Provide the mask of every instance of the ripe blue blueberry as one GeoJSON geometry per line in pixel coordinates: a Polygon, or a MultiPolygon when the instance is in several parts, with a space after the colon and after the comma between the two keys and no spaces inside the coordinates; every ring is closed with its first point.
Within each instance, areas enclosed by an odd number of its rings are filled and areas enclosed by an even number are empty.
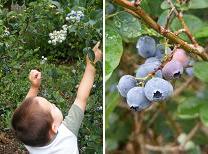
{"type": "Polygon", "coordinates": [[[145,96],[146,96],[148,100],[153,101],[161,101],[166,99],[171,96],[173,92],[173,88],[170,82],[167,81],[163,79],[159,78],[155,77],[157,78],[153,78],[148,81],[147,82],[145,85],[144,90],[145,96]]]}
{"type": "Polygon", "coordinates": [[[162,70],[162,74],[165,79],[169,80],[178,78],[182,75],[183,71],[183,67],[181,63],[180,62],[175,60],[172,60],[170,61],[166,64],[165,65],[162,70]]]}
{"type": "Polygon", "coordinates": [[[156,48],[155,58],[156,56],[158,59],[162,59],[164,57],[165,53],[168,54],[170,54],[172,52],[170,48],[168,47],[164,48],[166,47],[162,44],[158,44],[156,48]]]}
{"type": "MultiPolygon", "coordinates": [[[[136,71],[136,77],[140,78],[144,78],[145,77],[149,74],[157,70],[161,64],[162,63],[158,61],[154,61],[156,62],[146,63],[142,65],[140,65],[140,66],[136,71]]],[[[155,74],[156,77],[158,77],[162,78],[162,73],[159,69],[155,74]]]]}
{"type": "Polygon", "coordinates": [[[142,37],[140,37],[137,43],[136,47],[138,51],[138,54],[144,58],[148,58],[154,56],[156,51],[156,44],[155,40],[152,37],[146,36],[142,37]]]}
{"type": "Polygon", "coordinates": [[[188,65],[190,66],[186,68],[185,69],[185,73],[186,71],[187,75],[191,77],[194,76],[194,71],[192,66],[194,65],[195,61],[191,60],[190,60],[188,65]]]}
{"type": "Polygon", "coordinates": [[[145,64],[149,63],[156,62],[160,63],[160,60],[156,57],[149,57],[151,58],[147,58],[145,61],[145,64]]]}
{"type": "Polygon", "coordinates": [[[147,108],[149,105],[150,107],[151,102],[147,99],[144,93],[144,88],[142,87],[135,87],[130,90],[129,91],[127,94],[127,103],[130,107],[132,109],[136,111],[140,111],[147,108]]]}
{"type": "Polygon", "coordinates": [[[193,67],[187,67],[185,70],[185,71],[187,74],[187,75],[191,77],[195,75],[194,74],[193,67]]]}
{"type": "Polygon", "coordinates": [[[117,86],[119,93],[124,97],[126,97],[129,90],[136,86],[137,85],[137,81],[133,76],[129,75],[124,75],[124,77],[123,75],[119,81],[118,85],[117,86]]]}
{"type": "Polygon", "coordinates": [[[106,10],[106,14],[112,14],[115,10],[115,8],[113,4],[107,2],[106,5],[105,10],[106,8],[105,12],[106,10]]]}

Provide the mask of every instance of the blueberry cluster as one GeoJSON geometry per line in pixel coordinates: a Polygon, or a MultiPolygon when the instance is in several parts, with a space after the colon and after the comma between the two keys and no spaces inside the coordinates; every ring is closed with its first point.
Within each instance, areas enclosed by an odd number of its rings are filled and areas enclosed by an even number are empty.
{"type": "Polygon", "coordinates": [[[84,16],[83,12],[81,11],[76,11],[72,10],[71,12],[67,14],[66,19],[66,21],[76,22],[80,22],[80,21],[84,16]]]}
{"type": "Polygon", "coordinates": [[[67,25],[63,25],[61,30],[60,31],[56,31],[56,30],[51,33],[49,33],[50,40],[48,42],[49,44],[56,45],[58,43],[62,43],[66,38],[67,34],[67,30],[68,26],[67,25]]]}
{"type": "Polygon", "coordinates": [[[136,45],[137,50],[139,55],[146,59],[144,64],[140,65],[136,72],[136,77],[129,75],[125,75],[121,77],[117,86],[118,90],[121,95],[126,98],[127,102],[131,109],[138,111],[145,109],[150,106],[153,102],[157,102],[165,100],[171,96],[173,92],[173,87],[169,80],[176,79],[180,77],[185,69],[190,69],[186,71],[190,73],[193,72],[191,67],[187,67],[190,65],[190,58],[188,57],[183,49],[177,49],[173,51],[168,47],[165,47],[161,44],[156,44],[156,41],[152,37],[146,36],[142,36],[144,37],[140,37],[136,45]]]}

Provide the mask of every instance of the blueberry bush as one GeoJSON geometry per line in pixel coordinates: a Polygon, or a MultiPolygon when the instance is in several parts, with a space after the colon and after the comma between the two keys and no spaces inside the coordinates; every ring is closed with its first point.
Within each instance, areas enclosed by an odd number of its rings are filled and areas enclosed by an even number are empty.
{"type": "MultiPolygon", "coordinates": [[[[76,96],[76,92],[80,81],[84,72],[85,66],[85,58],[88,53],[90,60],[94,60],[94,55],[92,48],[98,41],[102,41],[102,1],[96,0],[68,0],[64,1],[40,0],[35,1],[31,0],[22,1],[12,0],[7,1],[2,0],[0,4],[0,82],[0,127],[1,133],[10,129],[10,121],[14,110],[21,102],[25,97],[29,88],[30,84],[28,80],[28,75],[31,69],[37,69],[42,72],[43,77],[41,86],[40,95],[54,103],[62,110],[64,115],[66,115],[76,96]]],[[[102,80],[102,63],[97,62],[95,66],[97,69],[97,74],[89,100],[84,120],[81,127],[78,139],[80,152],[83,153],[101,153],[102,149],[102,80]]],[[[15,151],[10,152],[15,154],[15,151]]],[[[9,144],[4,146],[9,146],[9,144]]]]}
{"type": "Polygon", "coordinates": [[[133,1],[123,0],[115,0],[113,1],[106,1],[105,9],[106,13],[105,17],[106,25],[106,44],[105,48],[106,52],[105,64],[106,80],[106,100],[105,104],[106,110],[105,120],[106,128],[106,153],[135,153],[141,154],[166,153],[170,154],[175,153],[199,154],[208,152],[208,114],[208,99],[207,95],[208,87],[207,83],[208,79],[208,73],[207,69],[208,65],[208,28],[208,20],[207,16],[208,0],[137,0],[133,1]]]}

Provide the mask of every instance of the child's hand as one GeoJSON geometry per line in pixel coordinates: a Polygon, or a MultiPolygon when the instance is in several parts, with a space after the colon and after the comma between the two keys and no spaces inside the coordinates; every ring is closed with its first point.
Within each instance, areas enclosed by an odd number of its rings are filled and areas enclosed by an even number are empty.
{"type": "MultiPolygon", "coordinates": [[[[96,62],[101,60],[102,58],[102,53],[100,49],[99,50],[100,41],[98,42],[97,43],[94,47],[93,49],[95,56],[94,64],[95,62],[96,64],[96,62]]],[[[90,61],[87,55],[87,63],[90,63],[90,61]]]]}
{"type": "Polygon", "coordinates": [[[31,71],[29,75],[29,79],[32,85],[32,87],[39,88],[41,83],[41,72],[40,72],[36,70],[31,70],[31,71]]]}

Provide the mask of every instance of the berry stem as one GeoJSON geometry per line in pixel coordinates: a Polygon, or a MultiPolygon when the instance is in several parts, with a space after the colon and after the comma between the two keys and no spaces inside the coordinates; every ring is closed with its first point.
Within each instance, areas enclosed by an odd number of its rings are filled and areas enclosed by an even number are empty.
{"type": "Polygon", "coordinates": [[[173,17],[174,13],[173,15],[174,9],[173,8],[171,9],[170,10],[166,19],[165,29],[169,29],[168,28],[173,19],[173,17]]]}
{"type": "Polygon", "coordinates": [[[183,29],[186,31],[184,31],[187,35],[191,41],[194,45],[196,48],[198,45],[198,44],[195,39],[192,35],[190,31],[190,30],[186,24],[184,20],[182,11],[179,12],[175,7],[173,3],[172,4],[172,0],[166,0],[169,4],[173,10],[177,17],[181,23],[183,27],[183,29]]]}
{"type": "Polygon", "coordinates": [[[144,81],[148,80],[153,77],[155,72],[151,72],[153,73],[149,73],[146,77],[141,78],[135,77],[136,80],[140,81],[144,81]]]}

